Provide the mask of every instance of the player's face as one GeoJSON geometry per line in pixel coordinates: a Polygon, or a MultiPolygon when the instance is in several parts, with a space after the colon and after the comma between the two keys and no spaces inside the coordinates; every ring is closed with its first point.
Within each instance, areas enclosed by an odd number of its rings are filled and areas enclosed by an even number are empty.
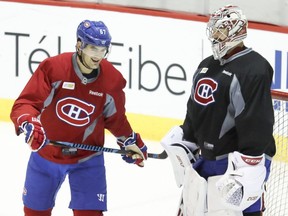
{"type": "Polygon", "coordinates": [[[94,69],[98,68],[99,65],[101,61],[105,56],[107,51],[107,49],[106,47],[96,46],[88,44],[83,50],[82,48],[82,57],[85,62],[89,67],[94,69]]]}
{"type": "Polygon", "coordinates": [[[216,28],[214,29],[213,30],[212,36],[213,38],[216,42],[222,42],[226,40],[227,38],[228,33],[228,29],[226,28],[216,28]]]}

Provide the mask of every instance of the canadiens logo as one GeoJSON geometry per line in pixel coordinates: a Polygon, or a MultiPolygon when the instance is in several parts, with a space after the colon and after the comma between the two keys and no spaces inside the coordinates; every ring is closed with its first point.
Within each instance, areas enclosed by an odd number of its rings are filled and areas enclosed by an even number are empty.
{"type": "Polygon", "coordinates": [[[196,102],[202,105],[207,105],[214,102],[213,92],[215,92],[219,83],[215,82],[213,79],[207,78],[201,78],[197,83],[195,88],[194,99],[196,102]]]}
{"type": "Polygon", "coordinates": [[[56,112],[58,117],[62,120],[69,124],[80,127],[81,126],[87,125],[90,121],[90,119],[89,115],[90,115],[94,112],[95,106],[92,105],[80,100],[70,97],[68,97],[58,101],[56,105],[56,112]]]}

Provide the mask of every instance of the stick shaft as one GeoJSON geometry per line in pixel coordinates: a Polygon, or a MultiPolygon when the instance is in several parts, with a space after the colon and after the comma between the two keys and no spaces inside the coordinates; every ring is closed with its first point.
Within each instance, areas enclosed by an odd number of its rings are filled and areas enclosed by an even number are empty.
{"type": "MultiPolygon", "coordinates": [[[[84,144],[74,143],[59,141],[51,141],[49,142],[56,146],[67,147],[75,148],[78,149],[92,151],[99,151],[111,153],[122,154],[132,154],[135,152],[119,149],[110,148],[106,147],[96,146],[84,144]]],[[[167,154],[164,149],[164,151],[163,152],[159,154],[155,153],[148,153],[148,157],[150,158],[159,159],[163,159],[167,158],[167,154]]]]}

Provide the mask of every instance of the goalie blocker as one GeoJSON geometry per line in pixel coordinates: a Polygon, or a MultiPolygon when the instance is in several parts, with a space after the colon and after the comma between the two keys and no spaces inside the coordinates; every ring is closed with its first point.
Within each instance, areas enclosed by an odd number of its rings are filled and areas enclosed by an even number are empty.
{"type": "Polygon", "coordinates": [[[228,159],[228,167],[224,175],[213,176],[209,177],[207,181],[202,177],[193,169],[192,165],[199,157],[198,152],[199,148],[196,144],[182,140],[183,132],[181,127],[176,126],[169,131],[161,141],[161,144],[166,151],[170,159],[172,165],[177,186],[179,187],[183,186],[182,193],[177,214],[179,216],[243,216],[242,211],[253,204],[260,198],[264,190],[264,185],[266,177],[265,157],[262,155],[258,157],[247,156],[237,152],[230,153],[228,159]]]}

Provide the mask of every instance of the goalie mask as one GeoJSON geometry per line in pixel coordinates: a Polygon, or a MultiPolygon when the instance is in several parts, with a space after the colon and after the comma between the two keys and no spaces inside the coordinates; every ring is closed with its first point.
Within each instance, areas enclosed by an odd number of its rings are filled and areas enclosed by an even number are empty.
{"type": "Polygon", "coordinates": [[[212,48],[213,54],[215,61],[220,59],[227,54],[228,51],[235,47],[239,44],[246,38],[247,34],[247,29],[248,23],[246,17],[242,12],[239,7],[235,6],[228,5],[218,10],[211,14],[209,21],[207,25],[207,35],[212,44],[212,48]]]}

